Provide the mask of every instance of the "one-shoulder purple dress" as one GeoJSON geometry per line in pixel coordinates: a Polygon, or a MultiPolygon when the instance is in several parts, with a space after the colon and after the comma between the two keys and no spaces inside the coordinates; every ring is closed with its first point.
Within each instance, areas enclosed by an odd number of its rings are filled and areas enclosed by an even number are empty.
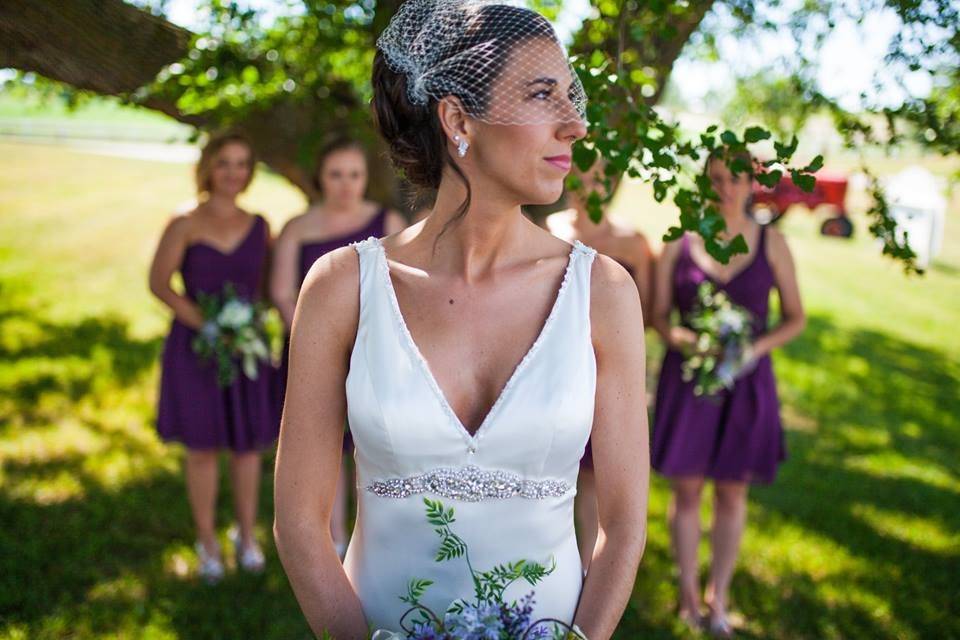
{"type": "MultiPolygon", "coordinates": [[[[196,332],[175,319],[164,345],[157,422],[158,433],[165,441],[179,441],[192,450],[225,449],[240,452],[261,450],[271,445],[279,433],[279,416],[275,397],[276,369],[267,363],[260,365],[257,380],[251,380],[241,373],[231,386],[223,388],[218,385],[215,363],[201,362],[191,348],[196,332]]],[[[259,300],[267,265],[268,245],[264,219],[257,215],[248,234],[233,251],[225,253],[205,243],[194,243],[187,248],[180,269],[188,297],[195,300],[198,293],[219,293],[227,282],[231,282],[239,295],[252,300],[259,300]]]]}
{"type": "MultiPolygon", "coordinates": [[[[385,223],[388,209],[384,207],[363,227],[351,233],[329,238],[317,242],[302,243],[299,250],[299,284],[301,284],[312,266],[320,257],[334,250],[366,239],[371,236],[379,238],[385,236],[385,223]]],[[[279,395],[281,408],[285,396],[286,382],[289,360],[289,337],[287,335],[279,377],[279,395]]],[[[348,430],[344,438],[344,451],[349,450],[352,446],[352,440],[348,430]]]]}
{"type": "MultiPolygon", "coordinates": [[[[733,388],[710,398],[694,396],[694,383],[682,381],[681,367],[683,358],[680,352],[670,349],[665,354],[658,384],[653,429],[652,466],[663,475],[670,477],[708,477],[716,480],[770,483],[774,480],[778,465],[786,456],[775,377],[769,355],[762,357],[751,372],[738,379],[733,388]]],[[[755,338],[767,330],[770,291],[775,285],[772,269],[766,257],[766,229],[762,227],[753,260],[727,283],[715,281],[696,264],[691,257],[688,237],[684,235],[673,275],[673,297],[682,317],[686,317],[694,306],[699,285],[707,279],[720,290],[725,291],[733,302],[748,309],[754,316],[753,333],[755,338]]]]}

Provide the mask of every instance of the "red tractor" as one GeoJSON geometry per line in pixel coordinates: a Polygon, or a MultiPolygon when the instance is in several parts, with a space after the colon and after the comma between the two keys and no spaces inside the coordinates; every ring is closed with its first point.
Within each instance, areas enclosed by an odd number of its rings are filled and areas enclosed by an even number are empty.
{"type": "Polygon", "coordinates": [[[824,204],[831,209],[831,216],[822,223],[821,232],[824,236],[849,237],[853,234],[853,226],[845,210],[844,204],[848,183],[847,177],[839,174],[820,171],[815,174],[816,182],[813,191],[808,193],[799,188],[788,175],[783,177],[775,187],[767,188],[755,181],[753,187],[753,212],[758,221],[765,224],[774,222],[784,215],[789,207],[794,204],[804,204],[811,212],[824,204]]]}

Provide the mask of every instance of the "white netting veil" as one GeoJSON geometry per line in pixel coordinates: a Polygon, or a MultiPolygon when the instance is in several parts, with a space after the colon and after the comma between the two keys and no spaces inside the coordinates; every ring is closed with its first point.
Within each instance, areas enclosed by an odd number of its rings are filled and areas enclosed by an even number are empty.
{"type": "Polygon", "coordinates": [[[431,98],[438,100],[451,95],[459,97],[470,116],[488,123],[517,125],[585,121],[586,95],[551,24],[541,15],[511,0],[406,0],[376,42],[389,68],[405,76],[408,99],[415,105],[426,105],[431,98]]]}

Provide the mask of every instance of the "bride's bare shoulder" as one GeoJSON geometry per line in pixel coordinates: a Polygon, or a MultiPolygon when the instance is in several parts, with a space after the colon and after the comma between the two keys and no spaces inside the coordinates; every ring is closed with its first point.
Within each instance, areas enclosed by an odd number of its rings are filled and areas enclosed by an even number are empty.
{"type": "Polygon", "coordinates": [[[591,322],[595,336],[622,337],[622,328],[633,325],[642,326],[642,314],[638,291],[634,280],[624,267],[608,256],[597,253],[593,265],[591,275],[590,306],[591,322]]]}
{"type": "Polygon", "coordinates": [[[306,276],[299,295],[293,331],[301,328],[308,333],[328,337],[351,338],[355,334],[359,308],[359,285],[360,273],[358,252],[352,245],[329,252],[315,262],[306,276]]]}

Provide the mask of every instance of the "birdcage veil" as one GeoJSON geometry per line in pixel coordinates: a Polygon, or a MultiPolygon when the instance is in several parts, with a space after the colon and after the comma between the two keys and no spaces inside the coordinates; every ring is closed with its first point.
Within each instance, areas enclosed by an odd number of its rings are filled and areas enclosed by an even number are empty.
{"type": "Polygon", "coordinates": [[[546,18],[515,0],[406,0],[377,41],[377,46],[392,71],[405,75],[407,96],[413,104],[424,105],[451,95],[459,97],[470,116],[489,123],[514,125],[585,121],[586,95],[552,26],[546,18]]]}

